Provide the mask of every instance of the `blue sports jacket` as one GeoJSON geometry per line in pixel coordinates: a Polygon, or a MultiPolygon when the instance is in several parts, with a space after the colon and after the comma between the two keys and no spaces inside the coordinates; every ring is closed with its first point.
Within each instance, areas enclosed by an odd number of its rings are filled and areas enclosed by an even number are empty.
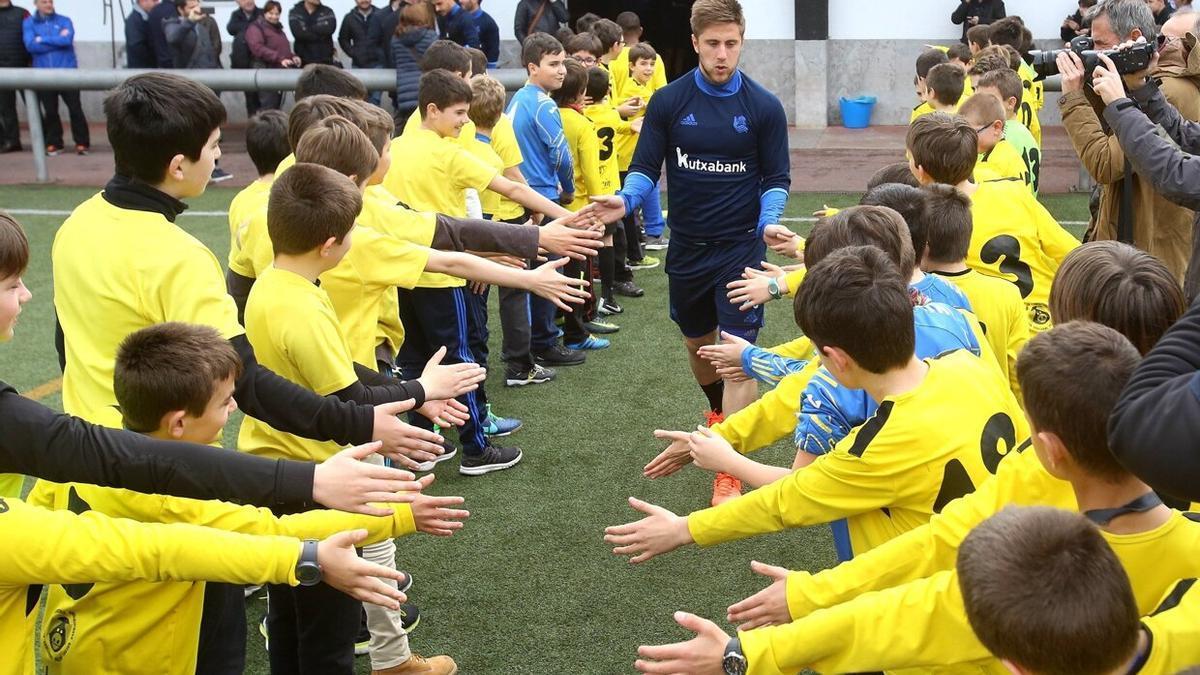
{"type": "Polygon", "coordinates": [[[56,13],[47,16],[36,12],[25,19],[22,26],[25,48],[32,56],[32,65],[36,68],[77,68],[78,64],[73,44],[75,33],[71,19],[56,13]]]}

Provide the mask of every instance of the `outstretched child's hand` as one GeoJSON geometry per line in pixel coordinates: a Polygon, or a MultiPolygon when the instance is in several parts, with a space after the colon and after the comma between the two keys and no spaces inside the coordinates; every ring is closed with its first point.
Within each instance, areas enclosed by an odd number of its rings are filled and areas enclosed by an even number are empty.
{"type": "Polygon", "coordinates": [[[756,561],[751,561],[751,571],[774,580],[768,587],[728,608],[727,620],[738,625],[738,630],[745,631],[765,626],[786,624],[793,620],[787,603],[786,580],[791,571],[782,567],[769,565],[756,561]]]}
{"type": "Polygon", "coordinates": [[[588,285],[586,280],[571,278],[559,273],[560,269],[570,261],[566,257],[545,263],[529,273],[530,281],[527,290],[549,300],[564,311],[571,311],[569,304],[581,304],[586,300],[589,294],[584,287],[588,285]]]}
{"type": "Polygon", "coordinates": [[[325,583],[360,601],[392,609],[398,609],[400,603],[407,599],[404,593],[381,580],[403,581],[403,572],[370,562],[358,556],[354,547],[366,539],[368,532],[361,529],[337,533],[319,542],[317,549],[317,561],[321,568],[322,579],[325,583]]]}
{"type": "Polygon", "coordinates": [[[417,412],[441,427],[462,426],[469,418],[469,412],[466,406],[456,399],[442,399],[440,400],[427,400],[424,405],[418,408],[417,412]]]}
{"type": "Polygon", "coordinates": [[[744,351],[752,344],[736,335],[721,331],[722,342],[715,345],[706,345],[699,348],[698,355],[713,365],[719,375],[724,379],[732,381],[746,381],[751,378],[744,371],[742,359],[744,351]]]}
{"type": "Polygon", "coordinates": [[[486,370],[475,363],[461,363],[444,365],[440,365],[447,352],[446,347],[442,345],[427,363],[418,381],[423,387],[427,401],[454,398],[475,390],[486,377],[486,370]]]}
{"type": "Polygon", "coordinates": [[[764,270],[759,270],[748,267],[744,269],[743,278],[727,283],[727,296],[731,303],[738,304],[740,311],[747,311],[775,299],[769,291],[770,281],[774,279],[780,293],[786,295],[789,291],[786,281],[786,271],[782,268],[771,263],[764,261],[760,263],[764,270]]]}
{"type": "Polygon", "coordinates": [[[643,127],[645,117],[642,118],[638,118],[634,120],[630,123],[630,127],[632,131],[636,134],[640,134],[643,127]]]}
{"type": "Polygon", "coordinates": [[[641,673],[687,673],[691,675],[721,675],[726,672],[723,666],[724,651],[731,638],[717,624],[693,614],[680,611],[674,614],[674,618],[680,626],[695,633],[695,637],[688,641],[658,646],[638,646],[639,659],[633,665],[641,673]]]}
{"type": "Polygon", "coordinates": [[[384,508],[374,502],[396,503],[411,502],[422,488],[410,472],[362,461],[382,448],[378,441],[340,451],[314,468],[312,495],[313,501],[328,508],[374,516],[390,516],[393,511],[388,508],[384,508]]]}
{"type": "Polygon", "coordinates": [[[543,251],[577,260],[585,260],[587,257],[597,255],[599,249],[602,245],[603,225],[591,214],[596,209],[592,208],[582,216],[578,212],[574,215],[554,220],[538,229],[539,246],[543,251]]]}
{"type": "Polygon", "coordinates": [[[646,514],[646,517],[634,522],[606,528],[604,541],[617,546],[612,550],[614,554],[623,556],[632,555],[630,563],[641,563],[693,542],[685,517],[681,517],[664,508],[630,497],[629,502],[631,507],[646,514]]]}
{"type": "Polygon", "coordinates": [[[694,463],[701,468],[714,472],[728,472],[731,464],[729,460],[736,459],[739,455],[729,442],[719,436],[706,427],[701,426],[689,436],[689,450],[694,463]]]}
{"type": "MultiPolygon", "coordinates": [[[[464,498],[460,496],[433,496],[422,494],[412,502],[412,511],[418,532],[438,536],[450,536],[463,527],[463,522],[470,514],[467,510],[450,508],[464,503],[464,498]]],[[[424,489],[434,482],[434,474],[429,474],[420,479],[424,489]]]]}
{"type": "Polygon", "coordinates": [[[652,479],[664,477],[673,474],[683,467],[692,462],[689,445],[690,433],[685,431],[654,430],[653,434],[656,438],[670,441],[669,446],[644,467],[644,476],[652,479]]]}

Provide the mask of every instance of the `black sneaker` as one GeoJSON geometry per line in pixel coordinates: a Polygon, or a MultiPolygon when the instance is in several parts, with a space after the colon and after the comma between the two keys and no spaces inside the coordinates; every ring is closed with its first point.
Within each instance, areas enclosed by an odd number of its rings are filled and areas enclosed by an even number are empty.
{"type": "Polygon", "coordinates": [[[224,170],[219,167],[215,167],[210,176],[210,182],[217,183],[225,181],[234,178],[232,174],[224,170]]]}
{"type": "Polygon", "coordinates": [[[555,379],[556,373],[553,369],[534,364],[531,368],[524,370],[506,369],[505,376],[505,386],[510,387],[516,387],[549,382],[555,379]]]}
{"type": "Polygon", "coordinates": [[[483,452],[476,456],[464,456],[461,461],[459,471],[461,475],[476,476],[509,468],[520,462],[523,456],[522,451],[518,448],[509,448],[490,445],[483,448],[483,452]]]}
{"type": "Polygon", "coordinates": [[[651,251],[664,250],[668,248],[669,240],[664,234],[656,237],[649,237],[648,235],[644,241],[644,248],[651,251]]]}
{"type": "Polygon", "coordinates": [[[584,364],[586,357],[582,352],[569,349],[557,343],[547,349],[533,355],[537,364],[548,366],[567,366],[584,364]]]}
{"type": "Polygon", "coordinates": [[[414,604],[401,604],[398,610],[401,616],[401,626],[406,634],[410,633],[418,626],[420,619],[420,611],[414,604]]]}
{"type": "Polygon", "coordinates": [[[404,580],[397,583],[398,590],[403,593],[407,593],[412,588],[414,581],[413,575],[410,572],[401,570],[400,573],[404,575],[404,580]]]}
{"type": "Polygon", "coordinates": [[[371,637],[367,624],[365,609],[361,612],[360,625],[355,641],[354,650],[355,656],[361,656],[369,653],[369,645],[371,637]]]}
{"type": "Polygon", "coordinates": [[[613,292],[617,295],[634,298],[641,297],[644,295],[644,290],[631,281],[622,281],[614,283],[613,288],[613,292]]]}
{"type": "Polygon", "coordinates": [[[603,299],[598,304],[597,309],[598,313],[605,316],[610,316],[623,313],[623,309],[615,300],[603,299]]]}

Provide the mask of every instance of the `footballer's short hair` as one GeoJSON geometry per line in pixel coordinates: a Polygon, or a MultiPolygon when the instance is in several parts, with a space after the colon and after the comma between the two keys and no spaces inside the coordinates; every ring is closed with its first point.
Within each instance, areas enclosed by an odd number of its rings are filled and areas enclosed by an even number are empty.
{"type": "Polygon", "coordinates": [[[601,46],[599,39],[593,34],[589,32],[584,32],[572,36],[565,44],[565,53],[569,55],[574,55],[580,52],[585,52],[598,59],[606,52],[601,46]]]}
{"type": "Polygon", "coordinates": [[[610,77],[609,72],[604,68],[597,66],[593,66],[588,71],[588,75],[587,84],[585,90],[585,95],[595,103],[599,103],[608,96],[610,77]]]}
{"type": "Polygon", "coordinates": [[[961,263],[966,257],[969,248],[973,227],[970,199],[953,185],[933,184],[923,188],[928,205],[926,224],[927,245],[926,254],[932,263],[961,263]]]}
{"type": "Polygon", "coordinates": [[[315,250],[332,237],[340,243],[351,230],[362,206],[362,198],[358,187],[346,176],[328,167],[310,163],[297,163],[275,179],[270,192],[267,214],[269,236],[276,254],[299,255],[315,250]]]}
{"type": "Polygon", "coordinates": [[[997,121],[1004,122],[1008,117],[1003,103],[994,96],[986,93],[976,93],[964,101],[958,110],[958,114],[964,117],[975,127],[992,124],[997,121]]]}
{"type": "Polygon", "coordinates": [[[467,46],[466,50],[470,59],[472,74],[482,74],[486,73],[488,63],[486,54],[482,50],[467,46]]]}
{"type": "Polygon", "coordinates": [[[464,103],[470,104],[472,97],[472,91],[470,85],[461,78],[447,70],[437,69],[422,74],[419,84],[418,100],[420,115],[423,120],[427,115],[429,105],[433,105],[442,110],[454,105],[464,103]]]}
{"type": "Polygon", "coordinates": [[[944,63],[931,68],[926,78],[926,86],[933,94],[936,101],[942,105],[955,105],[961,97],[964,89],[965,71],[958,64],[944,63]]]}
{"type": "Polygon", "coordinates": [[[392,117],[380,108],[364,101],[327,95],[315,95],[298,102],[290,113],[288,123],[288,133],[289,145],[295,150],[303,134],[321,120],[332,115],[339,115],[349,120],[363,131],[379,153],[390,140],[395,129],[392,117]]]}
{"type": "Polygon", "coordinates": [[[310,96],[322,94],[360,100],[365,100],[367,96],[366,88],[357,78],[341,68],[326,64],[310,64],[305,66],[297,82],[295,93],[295,100],[300,101],[310,96]]]}
{"type": "Polygon", "coordinates": [[[943,51],[936,49],[927,49],[917,56],[915,67],[917,77],[924,80],[928,75],[931,69],[938,65],[947,63],[949,59],[943,51]]]}
{"type": "Polygon", "coordinates": [[[914,262],[919,262],[927,245],[928,204],[926,193],[917,188],[904,184],[885,184],[876,187],[866,193],[860,200],[860,205],[888,207],[897,212],[906,224],[910,235],[910,244],[914,252],[914,262]]]}
{"type": "Polygon", "coordinates": [[[468,111],[469,118],[479,128],[490,129],[494,127],[499,120],[504,109],[506,92],[504,86],[496,79],[488,75],[480,74],[472,77],[470,84],[472,95],[471,105],[468,111]]]}
{"type": "Polygon", "coordinates": [[[616,45],[623,40],[623,32],[620,26],[611,20],[603,18],[594,23],[590,31],[598,38],[603,53],[608,53],[616,45]]]}
{"type": "Polygon", "coordinates": [[[1124,387],[1141,360],[1141,355],[1129,340],[1115,329],[1090,321],[1071,321],[1055,325],[1051,330],[1036,335],[1027,342],[1017,359],[1017,373],[1026,412],[1035,433],[1049,432],[1058,436],[1076,464],[1094,478],[1116,483],[1130,475],[1117,461],[1108,446],[1107,422],[1124,387]]]}
{"type": "Polygon", "coordinates": [[[0,210],[0,278],[6,279],[10,277],[21,276],[28,267],[30,252],[28,238],[20,224],[10,215],[0,210]]]}
{"type": "Polygon", "coordinates": [[[556,103],[558,107],[566,107],[577,102],[585,93],[588,82],[588,68],[579,61],[571,57],[567,57],[564,61],[565,73],[562,85],[557,90],[550,92],[551,97],[556,103]]]}
{"type": "Polygon", "coordinates": [[[966,36],[967,42],[975,45],[982,50],[990,45],[990,26],[985,24],[981,24],[972,27],[967,31],[966,36]]]}
{"type": "Polygon", "coordinates": [[[657,57],[657,52],[649,42],[642,41],[629,48],[628,60],[631,67],[637,64],[639,60],[648,59],[654,61],[657,57]]]}
{"type": "Polygon", "coordinates": [[[957,552],[956,570],[967,618],[979,641],[996,657],[1041,675],[1068,675],[1115,672],[1136,653],[1139,629],[1139,610],[1125,569],[1098,529],[1081,514],[1042,506],[1009,506],[976,526],[963,540],[957,552]]]}
{"type": "Polygon", "coordinates": [[[578,33],[590,32],[597,21],[599,21],[602,17],[592,12],[588,12],[577,18],[575,25],[575,31],[578,33]]]}
{"type": "Polygon", "coordinates": [[[206,86],[172,73],[154,72],[129,77],[109,93],[104,100],[107,134],[113,150],[116,173],[153,185],[162,183],[174,156],[181,155],[192,161],[198,161],[212,134],[226,119],[226,110],[214,92],[206,86]]]}
{"type": "Polygon", "coordinates": [[[980,51],[975,57],[968,71],[968,75],[973,76],[981,76],[989,72],[996,70],[1012,70],[1007,52],[1001,47],[989,47],[980,51]]]}
{"type": "Polygon", "coordinates": [[[1019,17],[1009,16],[989,24],[989,41],[991,45],[1010,46],[1020,51],[1024,43],[1023,34],[1024,25],[1019,17]]]}
{"type": "Polygon", "coordinates": [[[288,123],[287,116],[279,110],[266,110],[256,113],[249,121],[246,132],[246,141],[247,153],[255,166],[258,175],[263,176],[274,173],[278,165],[291,151],[288,141],[287,130],[288,123]]]}
{"type": "Polygon", "coordinates": [[[947,57],[951,60],[958,60],[965,64],[970,62],[972,55],[968,45],[960,43],[956,43],[948,47],[947,52],[947,57]]]}
{"type": "Polygon", "coordinates": [[[243,370],[242,361],[232,345],[216,329],[209,326],[167,321],[132,332],[118,345],[113,378],[114,392],[124,427],[134,432],[149,433],[158,430],[165,414],[181,410],[193,417],[203,416],[220,382],[240,377],[243,370]]]}
{"type": "Polygon", "coordinates": [[[845,247],[831,253],[809,269],[796,294],[794,312],[797,324],[818,349],[833,347],[841,349],[861,367],[869,372],[879,374],[905,365],[914,356],[915,334],[912,304],[907,284],[891,258],[876,246],[845,247]]]}
{"type": "Polygon", "coordinates": [[[977,161],[978,149],[978,136],[974,127],[963,117],[942,112],[934,112],[922,116],[912,122],[907,133],[906,144],[914,165],[925,171],[935,182],[957,185],[971,177],[977,161]]]}
{"type": "Polygon", "coordinates": [[[715,25],[734,23],[739,27],[740,32],[744,35],[746,22],[741,4],[736,0],[697,0],[692,6],[690,18],[690,26],[693,36],[699,37],[705,29],[715,25]]]}
{"type": "Polygon", "coordinates": [[[536,32],[527,36],[522,46],[521,54],[523,67],[527,68],[532,65],[540,65],[544,57],[564,53],[563,45],[558,39],[546,33],[536,32]]]}
{"type": "Polygon", "coordinates": [[[642,25],[638,14],[632,11],[623,11],[617,15],[615,21],[622,29],[625,34],[641,33],[642,29],[642,25]]]}
{"type": "Polygon", "coordinates": [[[1005,103],[1010,99],[1014,99],[1018,105],[1022,102],[1024,86],[1020,77],[1015,71],[1006,68],[989,71],[979,78],[976,89],[995,88],[1005,100],[1001,103],[1005,103]]]}
{"type": "Polygon", "coordinates": [[[898,162],[881,167],[873,173],[867,184],[868,191],[880,185],[891,183],[897,183],[920,187],[920,183],[913,174],[907,162],[898,162]]]}
{"type": "Polygon", "coordinates": [[[841,210],[837,214],[821,220],[814,226],[805,244],[804,255],[805,264],[811,268],[836,250],[852,246],[873,246],[887,254],[906,281],[911,278],[915,265],[915,255],[908,226],[898,212],[886,206],[860,205],[841,210]]]}
{"type": "Polygon", "coordinates": [[[439,69],[462,75],[472,74],[471,56],[464,47],[450,40],[437,40],[431,44],[422,57],[420,63],[420,70],[424,73],[439,69]]]}
{"type": "Polygon", "coordinates": [[[1065,257],[1057,272],[1051,287],[1049,302],[1050,313],[1055,323],[1082,320],[1093,321],[1113,328],[1130,340],[1140,353],[1146,354],[1187,308],[1185,297],[1175,278],[1159,259],[1130,245],[1114,241],[1095,241],[1078,246],[1065,257]]]}
{"type": "Polygon", "coordinates": [[[324,118],[304,133],[299,142],[295,154],[296,162],[317,164],[330,168],[363,184],[373,175],[378,165],[380,155],[366,135],[352,121],[337,115],[324,118]]]}

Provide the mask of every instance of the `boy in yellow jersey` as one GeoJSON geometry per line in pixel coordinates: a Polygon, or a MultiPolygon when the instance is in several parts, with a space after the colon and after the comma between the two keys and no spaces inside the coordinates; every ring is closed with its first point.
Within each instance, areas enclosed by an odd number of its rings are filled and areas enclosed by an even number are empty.
{"type": "MultiPolygon", "coordinates": [[[[1161,600],[1198,571],[1193,552],[1200,543],[1200,524],[1163,505],[1150,489],[1119,466],[1109,450],[1104,427],[1121,388],[1139,361],[1138,351],[1118,332],[1098,324],[1071,321],[1032,339],[1020,359],[1020,377],[1033,434],[1033,451],[1013,452],[1002,461],[998,475],[973,494],[951,504],[927,526],[904,535],[858,559],[814,576],[761,565],[756,569],[778,580],[767,590],[730,608],[729,619],[740,624],[739,645],[752,673],[785,673],[810,668],[829,673],[912,667],[957,666],[956,670],[1005,672],[970,629],[954,569],[960,544],[974,526],[1009,505],[1038,505],[1080,511],[1098,526],[1130,578],[1138,614],[1145,616],[1168,607],[1161,600]],[[832,575],[840,577],[835,586],[812,583],[832,575]],[[894,631],[879,631],[880,625],[904,627],[894,631]]],[[[1164,645],[1174,668],[1162,667],[1168,656],[1155,653],[1159,644],[1180,633],[1191,612],[1176,612],[1171,620],[1143,628],[1150,653],[1139,655],[1160,666],[1147,672],[1170,673],[1200,655],[1195,641],[1164,645]]],[[[688,644],[699,663],[712,662],[730,639],[711,623],[688,616],[689,627],[702,635],[688,644]]],[[[664,652],[652,647],[649,655],[664,652]]]]}
{"type": "MultiPolygon", "coordinates": [[[[43,662],[54,673],[134,671],[149,663],[170,664],[169,673],[238,672],[244,669],[245,622],[242,587],[223,584],[185,583],[159,584],[125,583],[55,586],[50,588],[41,642],[43,662]],[[55,638],[63,630],[73,634],[70,641],[55,638]],[[134,606],[142,608],[139,612],[119,611],[134,606]]],[[[205,443],[217,442],[234,404],[230,395],[241,364],[230,346],[211,328],[179,323],[164,323],[130,334],[118,351],[114,385],[126,428],[163,440],[205,443]]],[[[79,484],[57,484],[39,480],[29,497],[30,504],[82,513],[89,511],[146,522],[187,523],[250,534],[321,538],[346,529],[368,530],[366,543],[419,531],[438,532],[444,528],[457,529],[465,512],[448,508],[461,502],[460,498],[432,498],[410,492],[414,504],[395,505],[390,519],[315,511],[279,518],[267,510],[215,501],[189,500],[79,484]]],[[[413,482],[409,488],[419,491],[425,484],[413,482]]]]}
{"type": "MultiPolygon", "coordinates": [[[[234,265],[253,215],[266,204],[270,188],[280,163],[291,154],[287,133],[288,122],[286,114],[276,110],[268,110],[254,115],[249,122],[246,132],[246,144],[247,152],[256,168],[258,178],[234,197],[228,208],[230,231],[229,266],[234,265]]],[[[238,321],[243,321],[245,298],[235,298],[239,309],[238,321]]]]}
{"type": "Polygon", "coordinates": [[[926,94],[926,101],[933,111],[955,113],[963,94],[963,85],[965,78],[965,71],[959,66],[947,63],[942,63],[931,68],[925,80],[926,94]]]}
{"type": "MultiPolygon", "coordinates": [[[[1030,147],[1041,148],[1041,132],[1039,118],[1033,113],[1032,94],[1024,85],[1015,68],[1022,62],[1016,53],[1000,47],[990,47],[977,57],[968,73],[976,92],[980,92],[982,78],[993,72],[1012,72],[1019,87],[1005,87],[1000,97],[1005,104],[1011,122],[1028,133],[1030,147]]],[[[1010,139],[1022,149],[1026,146],[1018,136],[1020,130],[1014,128],[1010,139]]]]}
{"type": "MultiPolygon", "coordinates": [[[[631,121],[625,120],[613,106],[609,97],[610,73],[600,66],[589,69],[585,96],[593,102],[584,108],[584,115],[595,125],[599,150],[601,187],[605,194],[614,194],[619,190],[621,183],[619,160],[616,150],[622,136],[636,136],[640,129],[644,118],[638,118],[631,121]]],[[[599,255],[602,303],[598,309],[601,314],[613,315],[623,313],[623,309],[614,298],[616,294],[631,297],[641,296],[644,292],[634,284],[632,272],[624,263],[625,247],[620,248],[619,257],[614,246],[616,233],[624,224],[612,223],[605,230],[604,246],[599,255]]]]}
{"type": "Polygon", "coordinates": [[[215,160],[220,156],[219,137],[225,110],[210,89],[165,72],[130,77],[106,98],[107,127],[111,133],[117,173],[101,193],[79,205],[56,233],[53,251],[56,315],[62,327],[62,358],[69,372],[63,377],[65,411],[106,426],[120,426],[112,386],[112,357],[120,341],[131,332],[162,321],[178,320],[216,327],[238,350],[246,367],[234,394],[245,413],[285,431],[342,444],[383,439],[385,452],[398,457],[406,443],[428,443],[437,436],[405,424],[395,417],[398,405],[365,406],[317,396],[260,367],[237,319],[237,308],[225,289],[219,262],[206,247],[172,221],[187,207],[180,199],[200,195],[207,186],[215,160]]]}
{"type": "MultiPolygon", "coordinates": [[[[435,41],[421,58],[420,65],[422,74],[438,69],[444,70],[455,75],[468,83],[474,73],[472,69],[470,53],[463,46],[445,39],[435,41]]],[[[423,118],[419,109],[413,111],[405,122],[401,135],[421,129],[423,118]]],[[[463,126],[463,132],[459,137],[459,142],[464,144],[474,137],[475,127],[469,119],[463,126]]],[[[498,154],[508,160],[508,156],[497,149],[498,154]]]]}
{"type": "Polygon", "coordinates": [[[641,42],[628,49],[628,62],[626,66],[628,75],[620,85],[619,89],[614,89],[615,100],[623,100],[633,98],[637,99],[640,107],[644,109],[654,92],[659,88],[653,81],[655,65],[659,60],[656,50],[647,42],[641,42]]]}
{"type": "MultiPolygon", "coordinates": [[[[622,48],[619,54],[612,59],[609,64],[613,79],[613,91],[621,90],[624,84],[623,80],[629,76],[630,50],[642,41],[643,31],[640,18],[635,12],[625,11],[617,15],[615,22],[622,30],[623,38],[622,48]]],[[[654,63],[651,84],[654,91],[667,85],[667,81],[663,59],[656,59],[654,63]]]]}
{"type": "Polygon", "coordinates": [[[1009,52],[1012,68],[1020,77],[1023,90],[1020,120],[1028,127],[1040,146],[1041,142],[1040,124],[1037,120],[1037,114],[1044,105],[1044,84],[1040,81],[1035,81],[1036,75],[1033,69],[1024,59],[1022,55],[1032,48],[1032,33],[1024,24],[1022,18],[1015,16],[1009,16],[990,25],[989,38],[991,45],[999,46],[1009,52]]]}
{"type": "Polygon", "coordinates": [[[1016,119],[1013,110],[1017,100],[1015,92],[1019,91],[1019,80],[1010,69],[1000,69],[986,73],[979,78],[979,92],[993,95],[1003,103],[1006,113],[1006,119],[1004,123],[1004,135],[1006,142],[1010,143],[1020,156],[1030,176],[1030,186],[1036,196],[1040,183],[1041,151],[1039,144],[1025,126],[1016,119]]]}
{"type": "Polygon", "coordinates": [[[1029,169],[1012,144],[1005,139],[1005,116],[1003,106],[997,98],[987,93],[981,93],[967,99],[959,109],[959,114],[966,118],[977,131],[979,156],[971,179],[977,184],[988,180],[1009,179],[1017,179],[1032,187],[1029,169]]]}
{"type": "Polygon", "coordinates": [[[922,52],[916,59],[916,72],[914,83],[917,97],[921,102],[911,111],[910,122],[925,114],[932,112],[933,108],[929,101],[927,77],[931,69],[938,65],[945,64],[949,61],[945,52],[939,49],[931,48],[922,52]]]}
{"type": "Polygon", "coordinates": [[[978,139],[974,128],[963,118],[940,113],[923,117],[910,126],[906,141],[912,170],[922,184],[942,183],[955,186],[972,200],[973,224],[972,238],[966,261],[969,266],[983,273],[1010,281],[1021,292],[1029,314],[1031,331],[1040,332],[1049,328],[1052,319],[1047,307],[1051,282],[1061,260],[1080,243],[1058,224],[1020,181],[993,181],[975,185],[968,181],[977,159],[978,139]]]}
{"type": "Polygon", "coordinates": [[[988,478],[1001,458],[998,447],[1011,448],[1026,431],[1018,406],[992,365],[960,350],[938,359],[920,360],[915,356],[914,312],[908,289],[893,260],[874,246],[853,246],[830,253],[809,272],[796,297],[796,320],[818,350],[822,364],[843,387],[864,390],[879,406],[875,414],[806,467],[753,492],[684,517],[631,498],[630,504],[649,515],[640,521],[607,529],[605,539],[618,555],[633,555],[632,562],[642,562],[692,542],[704,546],[783,529],[847,519],[849,553],[856,556],[928,521],[929,517],[988,478]]]}
{"type": "Polygon", "coordinates": [[[969,267],[965,262],[972,234],[971,200],[949,185],[929,185],[924,188],[928,202],[928,244],[920,263],[924,271],[952,283],[965,293],[1004,374],[1015,394],[1020,397],[1016,376],[1016,362],[1018,354],[1030,337],[1027,312],[1019,292],[1013,285],[1001,279],[985,275],[969,267]]]}

